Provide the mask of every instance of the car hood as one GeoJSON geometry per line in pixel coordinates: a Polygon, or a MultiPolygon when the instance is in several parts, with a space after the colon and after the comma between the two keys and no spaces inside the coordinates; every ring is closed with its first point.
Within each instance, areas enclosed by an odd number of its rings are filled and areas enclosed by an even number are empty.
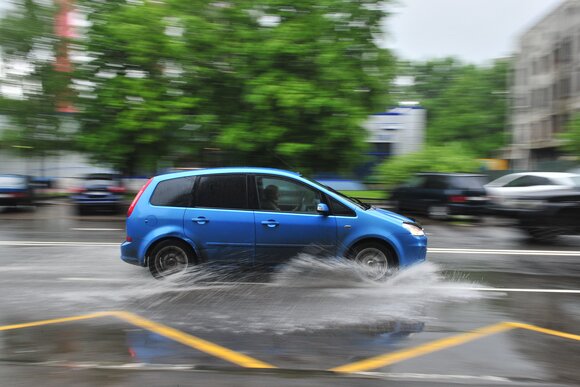
{"type": "Polygon", "coordinates": [[[413,222],[415,221],[411,219],[397,213],[383,209],[373,207],[366,212],[377,217],[381,218],[393,221],[393,220],[397,220],[401,222],[413,222]]]}

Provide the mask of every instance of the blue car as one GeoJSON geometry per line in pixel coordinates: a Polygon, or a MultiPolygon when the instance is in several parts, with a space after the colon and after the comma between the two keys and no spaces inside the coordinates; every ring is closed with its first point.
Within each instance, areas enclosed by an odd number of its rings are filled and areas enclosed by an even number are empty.
{"type": "Polygon", "coordinates": [[[12,174],[4,174],[0,176],[0,206],[22,206],[20,205],[30,206],[34,204],[34,191],[29,177],[27,176],[12,174]]]}
{"type": "Polygon", "coordinates": [[[121,246],[122,259],[126,262],[148,268],[154,277],[159,278],[186,270],[190,266],[208,262],[242,265],[267,266],[282,264],[303,252],[328,257],[346,257],[367,266],[378,280],[397,267],[404,267],[426,260],[427,239],[421,226],[412,220],[392,212],[372,207],[294,172],[264,168],[237,168],[207,169],[161,175],[150,179],[137,194],[128,211],[126,225],[127,233],[126,240],[121,246]]]}

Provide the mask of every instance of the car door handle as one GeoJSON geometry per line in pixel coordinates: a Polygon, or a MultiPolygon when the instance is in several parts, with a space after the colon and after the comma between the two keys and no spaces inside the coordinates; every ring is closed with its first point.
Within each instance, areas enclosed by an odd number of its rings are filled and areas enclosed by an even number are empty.
{"type": "Polygon", "coordinates": [[[266,221],[261,221],[261,224],[264,225],[265,225],[270,228],[274,228],[278,226],[280,224],[277,221],[273,220],[268,220],[266,221]]]}
{"type": "Polygon", "coordinates": [[[208,219],[202,216],[195,218],[192,219],[192,222],[195,222],[201,225],[208,223],[209,221],[208,219]]]}

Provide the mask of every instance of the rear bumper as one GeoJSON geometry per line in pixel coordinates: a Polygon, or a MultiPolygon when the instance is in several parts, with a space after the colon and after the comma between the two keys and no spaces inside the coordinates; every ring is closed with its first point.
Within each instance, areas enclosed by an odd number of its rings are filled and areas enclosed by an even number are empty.
{"type": "Polygon", "coordinates": [[[131,264],[140,266],[144,266],[144,262],[141,262],[138,256],[138,250],[136,242],[128,242],[126,241],[121,244],[121,259],[125,262],[131,264]]]}
{"type": "Polygon", "coordinates": [[[489,213],[487,205],[482,204],[480,205],[461,204],[453,203],[448,205],[450,215],[483,215],[489,213]]]}
{"type": "Polygon", "coordinates": [[[93,208],[102,207],[106,207],[111,208],[116,207],[120,207],[124,204],[122,198],[118,197],[112,198],[88,198],[80,196],[72,196],[70,199],[75,206],[82,207],[89,207],[93,208]]]}

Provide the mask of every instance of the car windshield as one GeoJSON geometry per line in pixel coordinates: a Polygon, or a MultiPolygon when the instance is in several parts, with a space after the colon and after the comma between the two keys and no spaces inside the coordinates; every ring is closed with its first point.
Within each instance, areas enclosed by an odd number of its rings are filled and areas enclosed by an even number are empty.
{"type": "Polygon", "coordinates": [[[454,188],[465,189],[482,189],[484,184],[486,183],[485,179],[481,176],[454,176],[450,179],[454,188]]]}
{"type": "Polygon", "coordinates": [[[363,209],[366,210],[370,209],[372,206],[369,204],[364,202],[359,199],[351,197],[340,192],[326,185],[316,181],[316,180],[308,178],[303,176],[305,179],[318,186],[326,189],[336,194],[363,209]]]}

